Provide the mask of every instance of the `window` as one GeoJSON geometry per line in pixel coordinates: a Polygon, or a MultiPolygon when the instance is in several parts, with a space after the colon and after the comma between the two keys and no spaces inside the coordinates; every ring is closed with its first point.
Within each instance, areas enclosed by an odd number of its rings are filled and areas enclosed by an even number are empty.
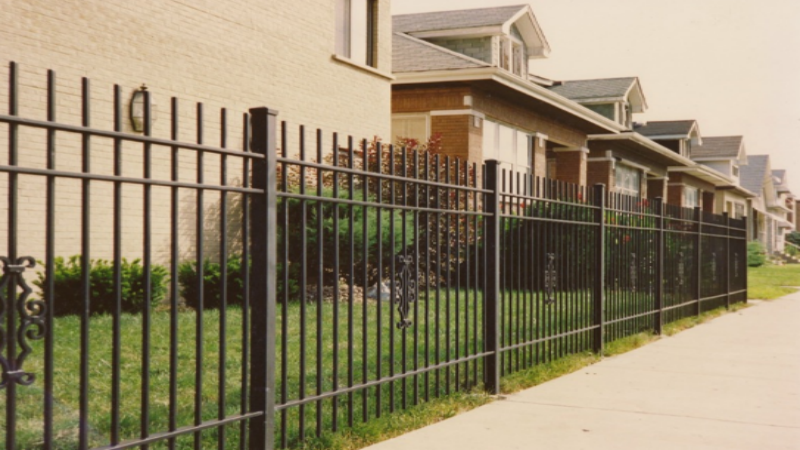
{"type": "Polygon", "coordinates": [[[357,63],[375,67],[375,36],[376,0],[337,0],[336,5],[336,54],[349,59],[357,63]]]}
{"type": "Polygon", "coordinates": [[[739,177],[739,167],[737,166],[733,166],[732,169],[732,173],[734,177],[739,177]]]}
{"type": "Polygon", "coordinates": [[[517,75],[524,77],[527,75],[527,64],[525,58],[525,49],[523,43],[517,39],[505,36],[500,36],[498,47],[498,64],[500,68],[507,70],[517,75]]]}
{"type": "Polygon", "coordinates": [[[696,188],[688,186],[684,186],[684,202],[683,207],[692,208],[699,206],[699,190],[696,188]]]}
{"type": "Polygon", "coordinates": [[[740,219],[744,217],[745,206],[742,204],[737,203],[734,205],[735,211],[735,218],[740,219]]]}
{"type": "Polygon", "coordinates": [[[392,134],[396,143],[398,139],[415,139],[421,144],[425,143],[429,136],[428,116],[424,114],[400,114],[392,116],[392,134]]]}
{"type": "Polygon", "coordinates": [[[511,57],[511,43],[509,39],[505,37],[500,37],[499,48],[499,63],[500,67],[507,70],[511,70],[511,63],[510,65],[511,57]]]}
{"type": "Polygon", "coordinates": [[[513,43],[513,73],[520,76],[526,76],[525,70],[523,46],[518,43],[513,43]]]}
{"type": "Polygon", "coordinates": [[[531,137],[529,134],[502,124],[488,120],[484,120],[483,131],[483,160],[496,159],[501,162],[503,167],[523,173],[530,173],[531,165],[531,137]]]}
{"type": "Polygon", "coordinates": [[[627,195],[640,197],[641,189],[641,170],[619,163],[615,164],[615,191],[627,195]]]}

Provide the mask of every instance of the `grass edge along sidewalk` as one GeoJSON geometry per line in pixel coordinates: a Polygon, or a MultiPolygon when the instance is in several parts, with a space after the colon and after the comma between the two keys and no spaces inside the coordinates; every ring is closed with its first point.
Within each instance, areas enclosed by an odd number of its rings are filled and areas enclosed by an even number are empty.
{"type": "MultiPolygon", "coordinates": [[[[302,449],[356,450],[438,422],[494,401],[494,397],[485,394],[479,388],[472,393],[459,393],[429,401],[418,406],[335,434],[324,435],[320,438],[307,441],[302,449]]],[[[603,356],[590,353],[575,354],[503,377],[501,384],[502,393],[508,394],[533,387],[599,362],[602,358],[623,354],[662,338],[650,332],[644,332],[608,343],[603,356]]],[[[790,265],[784,266],[766,265],[748,269],[748,300],[772,300],[798,291],[790,286],[800,286],[800,265],[790,265]]],[[[729,312],[733,312],[749,307],[749,304],[739,303],[732,306],[730,310],[721,307],[703,313],[699,316],[686,318],[664,325],[663,334],[668,337],[719,317],[729,312]]]]}
{"type": "MultiPolygon", "coordinates": [[[[435,423],[491,402],[494,398],[484,393],[479,385],[471,391],[460,392],[426,402],[414,407],[364,423],[356,424],[353,428],[341,430],[336,433],[325,433],[319,438],[312,438],[293,448],[351,450],[365,447],[435,423]]],[[[502,380],[501,389],[504,394],[520,391],[573,372],[600,361],[603,357],[590,353],[579,353],[538,365],[530,369],[506,375],[502,380]]],[[[792,288],[781,287],[789,285],[800,285],[800,266],[768,266],[749,269],[750,285],[749,298],[772,299],[793,292],[792,288]]],[[[607,343],[604,356],[612,356],[630,351],[660,338],[648,331],[607,343]]],[[[664,335],[669,336],[727,313],[723,307],[703,313],[698,317],[690,317],[664,325],[664,335]]],[[[238,362],[231,360],[229,370],[234,371],[238,362]]],[[[732,307],[733,312],[748,305],[737,304],[732,307]]],[[[236,385],[230,385],[230,394],[236,395],[236,385]]],[[[38,429],[37,421],[31,421],[30,426],[38,429]]],[[[185,331],[191,332],[191,326],[184,326],[185,331]]],[[[59,376],[67,376],[68,371],[59,376]]],[[[64,318],[68,321],[75,318],[64,318]]],[[[109,318],[98,318],[102,321],[109,318]]],[[[136,386],[128,386],[135,390],[136,386]]],[[[74,427],[64,426],[69,429],[74,427]]]]}

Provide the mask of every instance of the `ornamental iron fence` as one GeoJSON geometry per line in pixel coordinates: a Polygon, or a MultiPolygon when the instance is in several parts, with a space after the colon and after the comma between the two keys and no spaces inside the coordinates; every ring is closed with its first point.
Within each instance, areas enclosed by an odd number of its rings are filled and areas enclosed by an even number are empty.
{"type": "Polygon", "coordinates": [[[451,393],[479,388],[499,394],[501,377],[568,355],[587,351],[602,352],[605,343],[644,331],[661,332],[663,324],[746,299],[746,221],[606,191],[603,185],[588,188],[510,171],[494,160],[478,166],[419,148],[404,148],[287,125],[267,108],[251,109],[234,128],[223,108],[214,124],[205,124],[203,104],[181,113],[177,98],[168,104],[169,139],[155,137],[151,94],[143,93],[143,134],[125,132],[122,87],[112,89],[110,130],[92,127],[90,81],[81,82],[79,124],[56,122],[56,76],[48,71],[43,120],[21,116],[18,66],[10,64],[9,112],[0,116],[7,163],[0,166],[0,182],[7,219],[0,255],[0,364],[5,448],[287,448],[451,393]],[[186,140],[178,120],[187,117],[192,140],[186,140]]]}

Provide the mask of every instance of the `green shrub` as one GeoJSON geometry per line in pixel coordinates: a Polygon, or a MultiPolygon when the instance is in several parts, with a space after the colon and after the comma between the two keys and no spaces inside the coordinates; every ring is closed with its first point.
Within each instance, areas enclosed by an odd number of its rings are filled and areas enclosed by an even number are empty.
{"type": "Polygon", "coordinates": [[[749,242],[747,247],[748,257],[748,266],[753,267],[758,267],[766,263],[766,253],[764,247],[760,242],[756,241],[749,242]]]}
{"type": "MultiPolygon", "coordinates": [[[[203,301],[204,309],[219,309],[222,303],[222,289],[223,285],[222,266],[219,262],[212,261],[207,258],[203,264],[203,301]]],[[[178,270],[178,278],[181,294],[187,306],[197,309],[199,302],[197,275],[197,261],[188,261],[180,264],[178,270]]],[[[239,305],[243,304],[244,282],[242,270],[242,255],[231,255],[227,261],[227,305],[239,305]]]]}
{"type": "MultiPolygon", "coordinates": [[[[407,213],[405,222],[402,212],[396,211],[393,220],[386,208],[382,209],[380,222],[375,207],[364,208],[356,205],[337,204],[330,201],[319,201],[285,198],[278,201],[278,223],[283,223],[287,214],[290,225],[287,229],[279,228],[278,245],[278,256],[282,258],[284,245],[288,245],[288,267],[290,280],[299,280],[302,267],[302,256],[306,255],[307,282],[317,284],[319,262],[321,255],[326,285],[334,285],[338,278],[348,276],[350,259],[354,262],[355,283],[364,284],[363,275],[366,264],[368,283],[374,283],[377,279],[377,247],[381,244],[384,276],[392,257],[412,243],[415,235],[413,213],[407,213]],[[338,236],[339,275],[333,273],[336,252],[334,236],[338,236]],[[353,217],[352,239],[351,241],[350,219],[351,209],[353,217]],[[302,223],[303,207],[305,203],[306,223],[302,223]],[[322,237],[317,227],[321,217],[322,237]],[[319,252],[319,241],[322,238],[322,256],[319,252]],[[338,216],[338,227],[334,228],[335,216],[338,216]],[[302,239],[304,230],[306,243],[303,248],[302,239]],[[363,242],[367,244],[366,259],[363,242]],[[394,237],[390,230],[394,223],[394,237]]],[[[333,190],[325,187],[322,197],[333,198],[333,190]]],[[[339,199],[348,199],[348,192],[340,190],[339,199]]],[[[362,192],[356,192],[356,200],[362,200],[362,192]]],[[[296,286],[290,286],[290,294],[295,290],[296,286]]],[[[366,201],[377,202],[373,196],[366,201]]]]}
{"type": "Polygon", "coordinates": [[[793,231],[786,235],[786,241],[787,241],[795,245],[800,246],[800,232],[796,231],[793,231]]]}
{"type": "MultiPolygon", "coordinates": [[[[54,316],[81,315],[83,302],[81,288],[82,279],[81,256],[75,255],[66,260],[62,257],[55,257],[54,262],[54,316]]],[[[104,260],[91,260],[89,277],[90,285],[90,314],[108,314],[115,312],[114,266],[111,262],[104,260]]],[[[145,271],[139,259],[129,261],[123,257],[120,268],[121,274],[121,308],[123,312],[132,313],[142,312],[145,298],[145,271]]],[[[151,306],[155,307],[161,302],[167,291],[168,271],[163,265],[151,265],[151,306]]],[[[37,273],[37,279],[32,283],[44,292],[47,282],[45,272],[37,273]]]]}

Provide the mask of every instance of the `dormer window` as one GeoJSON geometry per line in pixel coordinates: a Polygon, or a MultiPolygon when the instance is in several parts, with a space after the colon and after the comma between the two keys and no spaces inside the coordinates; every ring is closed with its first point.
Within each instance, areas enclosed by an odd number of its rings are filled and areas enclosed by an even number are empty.
{"type": "Polygon", "coordinates": [[[737,166],[733,166],[732,168],[732,172],[733,176],[738,177],[739,177],[739,167],[737,166]]]}
{"type": "Polygon", "coordinates": [[[527,74],[527,66],[525,62],[525,54],[523,42],[513,37],[505,36],[499,37],[498,56],[498,67],[506,70],[524,78],[527,74]]]}

